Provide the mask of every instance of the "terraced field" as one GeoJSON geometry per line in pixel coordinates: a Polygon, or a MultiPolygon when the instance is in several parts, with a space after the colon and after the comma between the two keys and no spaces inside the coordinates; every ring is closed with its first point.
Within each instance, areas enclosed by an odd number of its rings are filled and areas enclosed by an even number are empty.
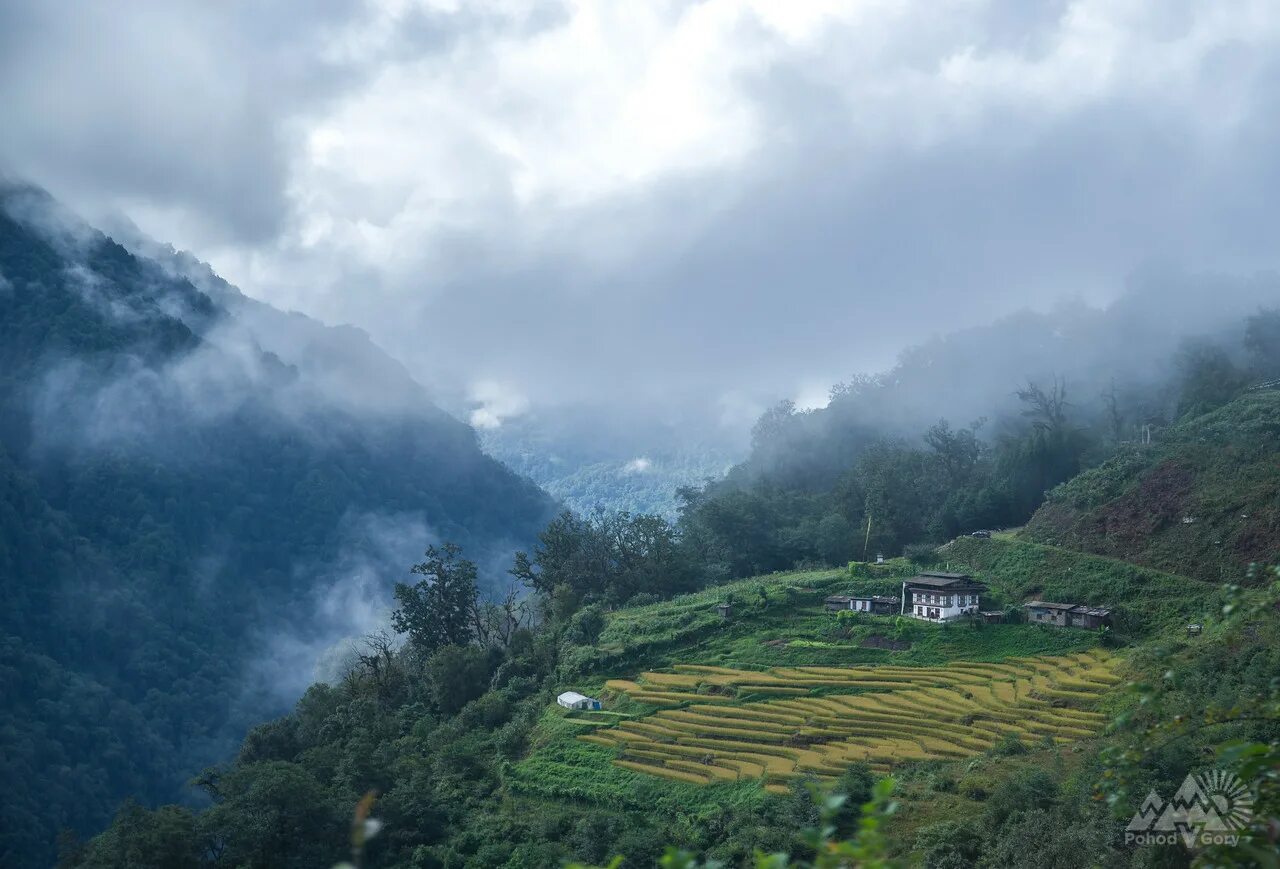
{"type": "Polygon", "coordinates": [[[701,785],[720,780],[763,778],[770,790],[784,790],[787,779],[799,775],[836,777],[853,761],[864,761],[881,773],[904,761],[959,758],[982,752],[1010,734],[1028,742],[1049,738],[1062,743],[1090,737],[1101,731],[1105,717],[1090,708],[1100,695],[1121,680],[1113,672],[1116,661],[1101,649],[1068,656],[1012,658],[998,664],[959,662],[937,667],[780,667],[761,672],[697,665],[675,666],[672,672],[645,673],[636,681],[612,680],[605,686],[611,691],[661,708],[653,714],[597,729],[577,738],[617,750],[619,767],[701,785]]]}

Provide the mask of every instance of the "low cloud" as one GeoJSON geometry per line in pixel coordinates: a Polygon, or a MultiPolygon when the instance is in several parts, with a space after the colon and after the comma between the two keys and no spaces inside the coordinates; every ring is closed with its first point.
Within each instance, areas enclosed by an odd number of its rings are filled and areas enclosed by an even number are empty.
{"type": "Polygon", "coordinates": [[[423,1],[344,5],[287,3],[268,12],[232,5],[138,3],[72,16],[47,3],[9,3],[0,24],[0,92],[9,108],[0,158],[80,206],[121,208],[152,233],[194,249],[253,296],[365,329],[423,381],[458,397],[457,410],[479,427],[498,426],[526,409],[564,403],[696,409],[726,419],[861,370],[888,368],[900,347],[1029,305],[1043,311],[1069,296],[1100,304],[1119,296],[1129,276],[1157,264],[1174,271],[1244,274],[1275,267],[1277,173],[1280,12],[1270,3],[1160,4],[1107,0],[1044,3],[777,3],[743,0],[642,4],[523,1],[452,6],[423,1]],[[493,381],[528,405],[466,395],[477,381],[493,381]]]}
{"type": "Polygon", "coordinates": [[[652,461],[645,457],[638,457],[631,460],[624,465],[622,470],[624,474],[637,474],[646,472],[650,470],[652,466],[652,461]]]}
{"type": "Polygon", "coordinates": [[[267,628],[251,642],[260,648],[246,680],[247,695],[274,699],[281,704],[291,703],[316,681],[334,682],[344,675],[365,637],[383,630],[392,634],[390,614],[394,606],[393,583],[409,581],[409,566],[418,560],[427,546],[441,541],[422,516],[410,513],[353,513],[344,518],[336,532],[338,555],[330,561],[295,565],[295,571],[314,590],[289,613],[266,619],[267,628]]]}
{"type": "Polygon", "coordinates": [[[485,380],[472,385],[468,399],[473,406],[469,416],[469,422],[475,428],[485,430],[497,429],[507,420],[519,417],[528,412],[530,405],[529,401],[525,396],[506,385],[495,381],[485,380]]]}

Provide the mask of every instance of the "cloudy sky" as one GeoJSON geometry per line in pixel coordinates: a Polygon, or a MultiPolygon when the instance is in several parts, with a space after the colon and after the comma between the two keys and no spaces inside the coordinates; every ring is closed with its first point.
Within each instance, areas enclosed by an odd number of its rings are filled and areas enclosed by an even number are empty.
{"type": "Polygon", "coordinates": [[[1128,275],[1150,265],[1249,272],[1280,261],[1280,6],[1272,2],[945,0],[709,0],[689,2],[411,0],[238,2],[10,0],[0,7],[0,166],[40,183],[91,218],[121,211],[151,235],[194,252],[251,295],[331,321],[359,324],[443,394],[469,394],[487,404],[481,423],[539,403],[625,399],[658,406],[687,402],[745,424],[760,402],[785,395],[817,403],[832,380],[889,363],[904,344],[1028,304],[1044,308],[1067,296],[1103,301],[1121,290],[1128,275]]]}

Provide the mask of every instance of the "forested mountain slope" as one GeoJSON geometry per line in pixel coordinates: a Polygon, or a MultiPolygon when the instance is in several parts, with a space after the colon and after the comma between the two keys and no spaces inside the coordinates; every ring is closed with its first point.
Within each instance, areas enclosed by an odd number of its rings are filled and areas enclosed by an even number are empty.
{"type": "Polygon", "coordinates": [[[1189,418],[1160,434],[1152,445],[1129,444],[1112,459],[1053,490],[1022,533],[1029,539],[1114,557],[1215,582],[1237,581],[1250,563],[1273,564],[1280,560],[1280,389],[1251,391],[1215,411],[1189,418]]]}
{"type": "MultiPolygon", "coordinates": [[[[753,430],[751,454],[724,478],[687,497],[680,520],[687,539],[724,575],[742,576],[808,564],[832,564],[903,552],[906,546],[942,543],[970,530],[1023,526],[1040,506],[1049,490],[1108,459],[1123,469],[1159,453],[1166,442],[1188,452],[1203,434],[1185,424],[1243,395],[1248,385],[1280,376],[1280,311],[1255,306],[1265,295],[1265,280],[1218,284],[1205,278],[1202,292],[1174,294],[1167,306],[1149,290],[1135,292],[1104,310],[1077,307],[1050,315],[1027,313],[930,341],[905,352],[893,370],[834,388],[828,408],[801,412],[785,401],[763,415],[753,430]],[[1131,447],[1139,438],[1157,442],[1154,451],[1131,447]]],[[[1241,502],[1263,500],[1275,474],[1264,473],[1273,439],[1261,404],[1251,417],[1237,420],[1228,412],[1215,420],[1232,452],[1198,463],[1183,455],[1181,485],[1190,485],[1188,472],[1204,470],[1206,486],[1255,487],[1241,502]]],[[[1264,557],[1270,512],[1252,512],[1238,542],[1218,544],[1217,527],[1188,525],[1206,532],[1202,546],[1238,547],[1241,558],[1264,557]]],[[[1235,574],[1242,559],[1225,558],[1210,571],[1235,574]]],[[[1180,570],[1185,566],[1151,552],[1146,562],[1180,570]]],[[[1099,478],[1087,475],[1079,485],[1086,488],[1099,478]]],[[[1186,564],[1186,571],[1200,576],[1205,570],[1186,564]]]]}
{"type": "Polygon", "coordinates": [[[186,798],[185,781],[205,765],[223,758],[252,722],[277,714],[313,676],[307,654],[360,627],[360,613],[381,610],[409,558],[435,539],[455,539],[484,560],[505,561],[546,523],[555,505],[541,490],[480,452],[472,429],[439,411],[408,375],[367,341],[246,300],[206,272],[205,293],[172,263],[135,254],[63,212],[40,190],[0,186],[0,597],[0,866],[42,866],[51,862],[56,831],[67,826],[85,833],[103,825],[127,794],[149,802],[186,798]],[[378,536],[388,528],[403,530],[390,541],[378,536]]]}
{"type": "Polygon", "coordinates": [[[478,432],[484,449],[518,472],[535,481],[566,506],[583,514],[599,509],[659,514],[674,520],[679,502],[677,491],[683,487],[701,487],[709,479],[720,479],[742,452],[736,438],[713,438],[706,436],[707,421],[699,418],[682,419],[675,423],[635,418],[637,411],[559,407],[553,413],[531,412],[478,432]]]}
{"type": "Polygon", "coordinates": [[[1152,849],[1122,842],[1123,825],[1149,789],[1168,794],[1224,739],[1274,737],[1275,723],[1234,711],[1213,719],[1210,730],[1144,744],[1145,718],[1125,681],[1177,671],[1173,691],[1158,713],[1181,719],[1264,695],[1277,667],[1277,624],[1267,594],[1251,589],[1244,598],[1266,606],[1238,630],[1224,623],[1225,602],[1244,602],[1218,586],[1113,560],[1003,537],[959,541],[945,552],[951,568],[970,570],[988,585],[983,607],[1018,609],[1019,602],[1037,595],[1115,603],[1119,617],[1112,632],[1061,629],[1018,621],[937,625],[886,615],[828,612],[822,600],[831,593],[892,593],[919,568],[903,559],[833,570],[770,574],[606,612],[597,604],[558,614],[504,646],[445,646],[423,657],[413,645],[357,668],[339,684],[314,686],[289,715],[253,730],[235,759],[209,781],[216,805],[199,815],[171,806],[150,813],[126,806],[106,832],[68,855],[67,869],[106,869],[129,857],[211,868],[328,866],[349,851],[351,809],[370,791],[382,830],[363,852],[363,865],[383,867],[557,867],[572,859],[602,866],[619,854],[631,865],[656,866],[668,844],[735,866],[751,864],[753,850],[811,855],[797,832],[817,823],[807,784],[849,795],[852,807],[832,820],[841,837],[853,835],[873,777],[892,770],[899,809],[883,828],[886,849],[906,865],[1020,867],[1047,853],[1044,866],[1186,866],[1181,844],[1152,849]],[[554,700],[565,689],[604,699],[602,711],[565,711],[554,700]],[[1126,788],[1114,809],[1098,796],[1103,785],[1126,788]],[[1203,636],[1188,640],[1183,627],[1190,618],[1206,622],[1203,636]],[[1137,741],[1132,767],[1117,752],[1137,741]],[[731,601],[731,618],[722,618],[715,605],[731,601]]]}

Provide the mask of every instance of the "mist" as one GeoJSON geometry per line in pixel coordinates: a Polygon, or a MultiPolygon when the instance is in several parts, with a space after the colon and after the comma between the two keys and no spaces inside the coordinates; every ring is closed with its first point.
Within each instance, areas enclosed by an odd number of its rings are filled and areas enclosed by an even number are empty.
{"type": "MultiPolygon", "coordinates": [[[[192,251],[251,297],[364,330],[453,413],[487,421],[587,406],[600,417],[681,415],[700,436],[738,454],[752,419],[780,397],[810,406],[850,373],[887,370],[903,348],[1028,308],[1046,313],[1073,299],[1100,306],[1122,298],[1130,281],[1151,271],[1241,279],[1278,265],[1274,251],[1277,124],[1274,108],[1280,16],[1268,4],[1162,5],[974,3],[916,15],[910,6],[789,7],[723,2],[630,7],[545,2],[455,10],[405,3],[256,13],[136,4],[73,22],[34,3],[8,6],[3,83],[12,108],[0,160],[91,215],[123,213],[150,235],[192,251]],[[83,28],[96,27],[117,58],[106,77],[93,57],[75,53],[83,28]],[[146,113],[108,98],[124,86],[146,113]],[[138,43],[133,19],[145,16],[150,39],[138,43]],[[120,111],[88,111],[96,94],[120,111]],[[191,111],[189,93],[200,93],[208,112],[191,111]]],[[[1169,287],[1170,294],[1197,293],[1194,280],[1169,287]]]]}

